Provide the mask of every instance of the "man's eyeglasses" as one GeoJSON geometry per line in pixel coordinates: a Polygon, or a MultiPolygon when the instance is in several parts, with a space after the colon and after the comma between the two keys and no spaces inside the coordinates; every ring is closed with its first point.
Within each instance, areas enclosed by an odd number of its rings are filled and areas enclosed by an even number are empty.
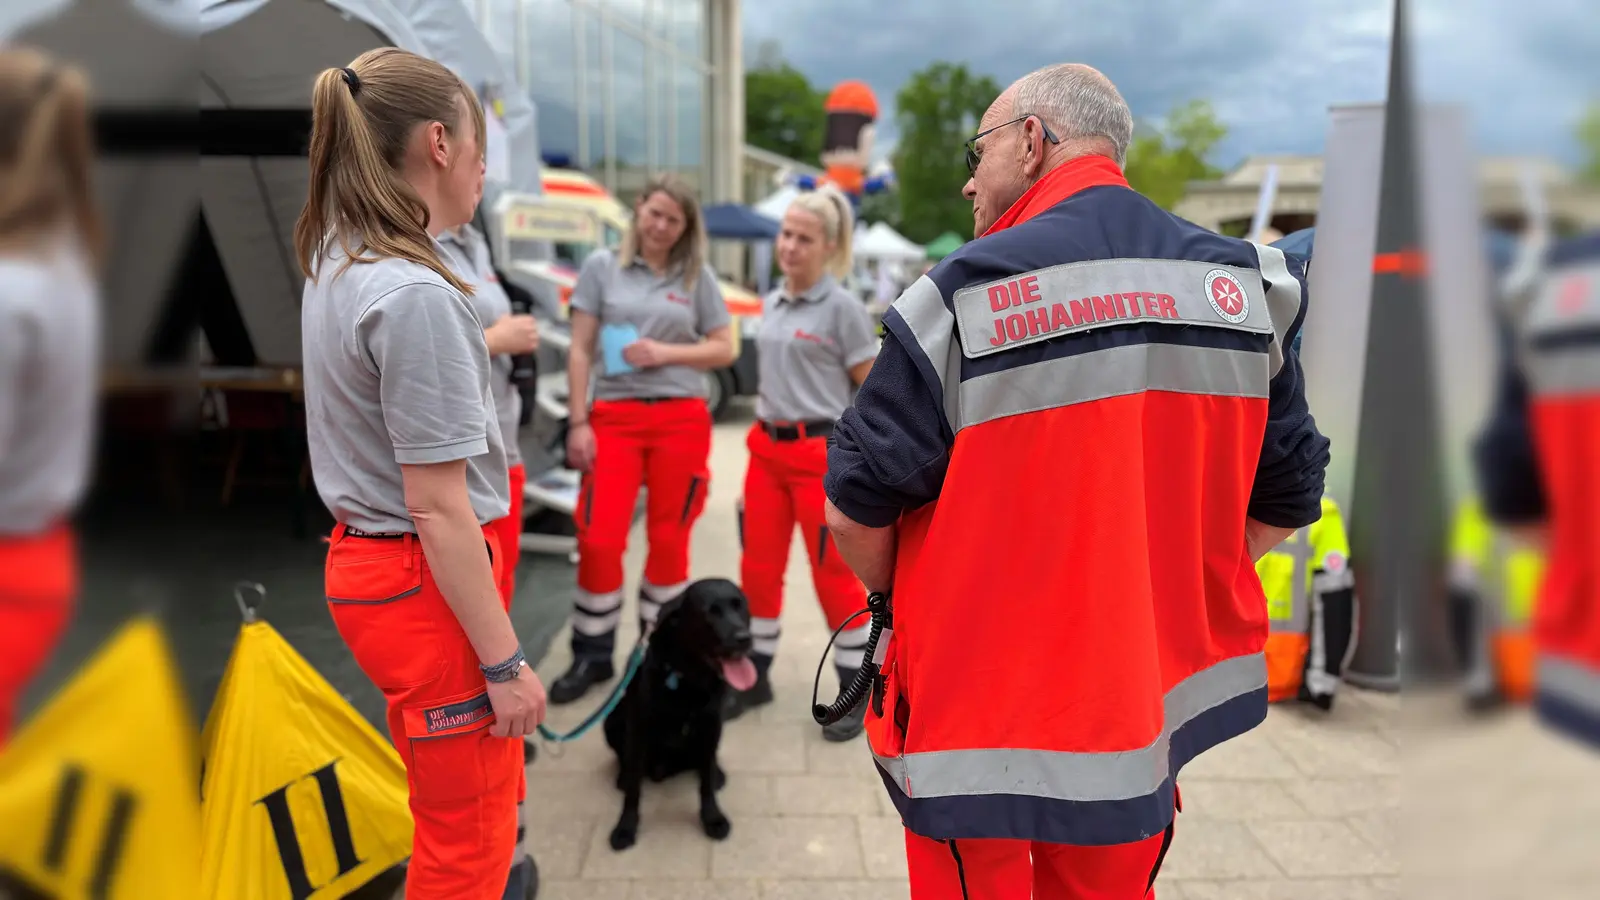
{"type": "MultiPolygon", "coordinates": [[[[980,132],[976,134],[965,143],[966,163],[970,175],[975,175],[977,167],[981,161],[981,153],[977,148],[977,141],[986,136],[1006,127],[1023,122],[1031,118],[1039,118],[1033,114],[1028,114],[1000,124],[980,132]]],[[[1061,141],[1043,121],[1039,119],[1040,126],[1047,141],[1053,144],[1057,144],[1061,141]]]]}

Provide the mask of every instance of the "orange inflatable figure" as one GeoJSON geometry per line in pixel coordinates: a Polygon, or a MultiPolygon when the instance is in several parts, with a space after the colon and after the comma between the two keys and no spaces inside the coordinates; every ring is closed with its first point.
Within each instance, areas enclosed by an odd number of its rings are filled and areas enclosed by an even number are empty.
{"type": "Polygon", "coordinates": [[[825,176],[821,181],[808,177],[798,178],[798,185],[805,190],[813,189],[822,184],[831,184],[857,204],[863,194],[875,193],[889,187],[889,179],[883,176],[867,178],[866,171],[873,144],[878,107],[875,95],[867,85],[858,81],[847,81],[836,86],[825,101],[825,130],[823,150],[820,157],[825,169],[825,176]]]}

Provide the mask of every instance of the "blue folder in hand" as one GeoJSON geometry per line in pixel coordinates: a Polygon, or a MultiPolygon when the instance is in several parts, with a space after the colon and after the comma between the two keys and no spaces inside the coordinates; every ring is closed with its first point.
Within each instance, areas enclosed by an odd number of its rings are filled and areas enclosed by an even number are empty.
{"type": "Polygon", "coordinates": [[[609,376],[625,374],[637,371],[623,359],[622,349],[639,340],[640,336],[636,327],[630,324],[608,324],[601,328],[599,335],[604,364],[605,374],[609,376]]]}

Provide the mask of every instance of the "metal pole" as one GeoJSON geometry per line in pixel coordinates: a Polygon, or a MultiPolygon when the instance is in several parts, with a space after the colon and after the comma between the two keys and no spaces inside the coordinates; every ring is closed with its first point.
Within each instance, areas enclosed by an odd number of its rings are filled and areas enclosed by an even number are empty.
{"type": "Polygon", "coordinates": [[[1381,689],[1398,689],[1402,677],[1439,675],[1449,669],[1448,633],[1443,618],[1444,527],[1438,399],[1435,384],[1435,342],[1424,281],[1415,114],[1411,89],[1404,0],[1395,0],[1371,309],[1356,453],[1353,508],[1350,512],[1353,563],[1360,606],[1360,640],[1348,674],[1354,683],[1381,689]]]}

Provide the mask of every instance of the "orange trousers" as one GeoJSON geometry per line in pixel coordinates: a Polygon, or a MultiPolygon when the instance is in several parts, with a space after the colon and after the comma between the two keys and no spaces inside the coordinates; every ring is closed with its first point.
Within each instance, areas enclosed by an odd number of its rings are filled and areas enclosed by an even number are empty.
{"type": "Polygon", "coordinates": [[[520,558],[520,545],[524,499],[523,494],[526,482],[526,469],[521,463],[509,469],[510,510],[507,516],[490,523],[489,527],[495,532],[501,551],[502,564],[499,579],[500,592],[508,610],[514,597],[516,571],[520,558]]]}
{"type": "Polygon", "coordinates": [[[69,625],[78,588],[76,541],[70,528],[62,524],[39,535],[0,538],[0,747],[5,745],[13,726],[21,694],[45,663],[69,625]]]}
{"type": "Polygon", "coordinates": [[[740,527],[743,550],[741,561],[741,586],[748,597],[752,618],[775,620],[781,615],[784,583],[794,529],[798,523],[805,542],[814,585],[830,629],[837,628],[865,605],[865,588],[831,543],[825,520],[823,477],[827,469],[827,439],[820,437],[777,442],[757,423],[747,435],[749,462],[744,483],[740,527]]]}
{"type": "Polygon", "coordinates": [[[644,576],[648,583],[665,586],[688,581],[690,533],[706,502],[710,478],[708,464],[711,442],[710,410],[702,399],[688,398],[656,401],[628,400],[595,402],[590,419],[597,443],[596,459],[591,471],[584,476],[576,515],[579,551],[578,586],[595,595],[620,590],[624,579],[622,562],[641,486],[647,490],[647,532],[649,548],[644,576]]]}
{"type": "Polygon", "coordinates": [[[906,832],[911,900],[1137,900],[1155,900],[1154,880],[1171,839],[1171,828],[1167,832],[1137,843],[1099,847],[1083,847],[1008,840],[975,840],[939,841],[906,832]]]}
{"type": "Polygon", "coordinates": [[[1278,632],[1269,635],[1264,651],[1268,670],[1268,701],[1274,703],[1296,699],[1304,679],[1304,670],[1310,647],[1310,637],[1302,633],[1278,632]]]}
{"type": "MultiPolygon", "coordinates": [[[[349,536],[340,524],[333,531],[325,567],[326,594],[334,623],[362,670],[386,696],[389,734],[406,768],[415,832],[407,883],[408,900],[501,900],[516,846],[518,797],[523,788],[524,755],[522,739],[490,737],[493,713],[476,654],[434,580],[416,537],[368,538],[349,536]]],[[[500,575],[500,556],[494,531],[485,526],[484,535],[500,575]]]]}

